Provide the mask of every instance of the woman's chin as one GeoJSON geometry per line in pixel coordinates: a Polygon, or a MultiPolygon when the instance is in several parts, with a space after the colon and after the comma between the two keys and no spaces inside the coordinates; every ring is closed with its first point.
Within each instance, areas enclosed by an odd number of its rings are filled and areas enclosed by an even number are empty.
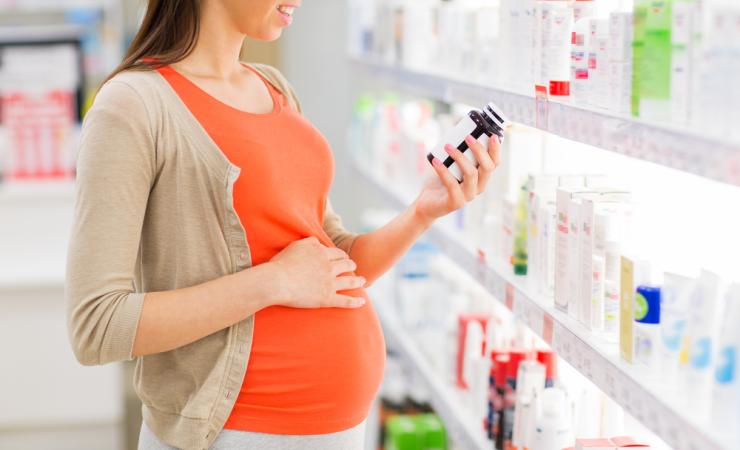
{"type": "Polygon", "coordinates": [[[275,41],[281,37],[283,31],[283,27],[275,27],[268,30],[262,30],[257,33],[246,33],[248,37],[255,40],[269,42],[275,41]]]}

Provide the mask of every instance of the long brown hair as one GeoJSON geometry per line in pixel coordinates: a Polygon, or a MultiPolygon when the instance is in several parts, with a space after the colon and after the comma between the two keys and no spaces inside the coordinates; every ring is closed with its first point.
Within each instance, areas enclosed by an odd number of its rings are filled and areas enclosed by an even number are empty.
{"type": "Polygon", "coordinates": [[[149,70],[181,61],[191,53],[195,46],[200,28],[200,0],[148,0],[146,14],[138,31],[131,43],[122,62],[108,77],[106,81],[123,71],[130,70],[149,70]]]}

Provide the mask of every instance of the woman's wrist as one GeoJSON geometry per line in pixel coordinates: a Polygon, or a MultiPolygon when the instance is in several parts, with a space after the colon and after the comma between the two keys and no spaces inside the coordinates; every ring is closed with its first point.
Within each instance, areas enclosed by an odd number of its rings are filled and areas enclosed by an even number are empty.
{"type": "Polygon", "coordinates": [[[430,228],[436,219],[427,215],[420,210],[418,201],[414,201],[409,207],[410,213],[414,222],[418,225],[425,231],[430,228]]]}
{"type": "Polygon", "coordinates": [[[248,277],[240,276],[240,272],[233,275],[238,279],[237,286],[241,298],[245,298],[245,293],[249,293],[248,297],[252,303],[247,309],[253,311],[258,311],[265,308],[276,305],[286,298],[286,284],[283,271],[279,269],[275,263],[271,262],[267,262],[247,269],[251,276],[248,277]]]}

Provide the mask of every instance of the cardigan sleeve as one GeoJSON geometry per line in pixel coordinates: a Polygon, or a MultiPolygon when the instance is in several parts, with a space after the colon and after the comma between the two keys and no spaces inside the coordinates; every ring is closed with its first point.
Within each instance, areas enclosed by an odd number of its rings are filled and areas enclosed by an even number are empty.
{"type": "Polygon", "coordinates": [[[73,227],[68,250],[65,294],[69,336],[75,356],[85,366],[131,359],[134,341],[145,295],[134,291],[134,277],[145,213],[156,170],[155,146],[151,125],[145,104],[134,89],[120,81],[112,80],[101,89],[83,124],[77,164],[76,197],[73,227]]]}
{"type": "Polygon", "coordinates": [[[358,235],[347,230],[344,227],[340,216],[334,212],[331,202],[327,199],[324,218],[323,228],[334,244],[339,248],[350,254],[354,242],[358,235]]]}

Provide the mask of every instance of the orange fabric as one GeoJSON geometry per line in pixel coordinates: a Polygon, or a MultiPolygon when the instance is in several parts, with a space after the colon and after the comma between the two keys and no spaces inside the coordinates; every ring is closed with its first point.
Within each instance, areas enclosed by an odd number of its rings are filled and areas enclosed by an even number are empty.
{"type": "MultiPolygon", "coordinates": [[[[368,301],[363,307],[355,310],[332,309],[297,309],[275,306],[260,311],[256,314],[253,341],[246,375],[234,407],[224,428],[275,434],[321,434],[337,432],[353,427],[364,420],[381,381],[385,355],[385,347],[378,319],[368,301]]],[[[322,227],[326,200],[333,176],[334,163],[328,142],[309,122],[291,108],[283,95],[265,81],[275,106],[271,113],[253,114],[235,109],[214,98],[169,66],[159,70],[203,127],[232,163],[241,168],[241,174],[234,187],[234,205],[245,229],[254,265],[264,263],[295,240],[315,236],[326,246],[334,246],[322,227]]],[[[353,293],[367,296],[363,289],[353,293]]]]}

